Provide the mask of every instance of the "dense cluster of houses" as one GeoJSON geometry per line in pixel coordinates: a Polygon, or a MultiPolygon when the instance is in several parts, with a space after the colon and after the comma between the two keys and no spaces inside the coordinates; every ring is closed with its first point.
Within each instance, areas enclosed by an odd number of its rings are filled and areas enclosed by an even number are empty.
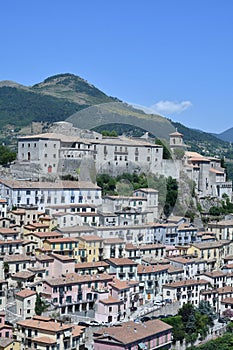
{"type": "MultiPolygon", "coordinates": [[[[58,181],[50,182],[19,179],[1,178],[0,183],[0,346],[3,350],[37,349],[42,350],[101,349],[170,349],[172,341],[172,327],[158,319],[149,321],[143,324],[134,322],[134,312],[147,305],[153,305],[159,300],[170,303],[178,302],[180,307],[189,302],[197,306],[202,299],[208,301],[218,314],[233,313],[233,220],[210,222],[205,230],[201,230],[184,217],[171,216],[162,222],[158,217],[158,191],[152,188],[142,188],[135,190],[131,196],[102,196],[101,188],[89,181],[58,181]],[[81,317],[91,324],[98,325],[92,341],[88,342],[88,328],[75,322],[81,317]],[[46,302],[47,308],[42,315],[35,315],[38,299],[46,302]]],[[[90,156],[100,164],[100,156],[108,162],[129,162],[132,157],[147,170],[156,172],[164,168],[161,147],[145,141],[123,140],[117,139],[113,142],[105,139],[91,138],[87,140],[49,134],[42,134],[19,139],[19,161],[24,162],[43,162],[44,173],[58,171],[60,159],[90,156]]],[[[186,152],[183,161],[183,167],[197,183],[201,192],[221,197],[224,192],[231,197],[231,188],[217,159],[208,159],[191,152],[186,152]]],[[[170,135],[170,143],[176,148],[183,148],[182,135],[176,132],[170,135]]]]}

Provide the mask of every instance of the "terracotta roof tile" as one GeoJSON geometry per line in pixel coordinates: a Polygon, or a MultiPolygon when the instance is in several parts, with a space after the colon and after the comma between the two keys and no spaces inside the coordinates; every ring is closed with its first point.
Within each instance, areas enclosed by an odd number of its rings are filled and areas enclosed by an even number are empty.
{"type": "Polygon", "coordinates": [[[106,299],[99,300],[99,302],[107,305],[111,304],[109,305],[115,304],[119,304],[123,303],[123,300],[121,300],[114,298],[111,296],[110,296],[106,299]]]}
{"type": "Polygon", "coordinates": [[[48,321],[46,322],[41,320],[31,319],[27,319],[17,322],[18,323],[16,324],[26,328],[28,327],[29,328],[37,329],[43,331],[48,331],[48,329],[52,332],[54,333],[67,330],[71,330],[72,326],[71,324],[60,324],[60,322],[56,322],[48,321]]]}
{"type": "Polygon", "coordinates": [[[128,344],[138,342],[149,337],[153,337],[157,334],[168,331],[172,331],[172,327],[160,320],[151,320],[143,324],[132,322],[133,321],[122,323],[120,326],[110,327],[106,330],[106,329],[101,330],[97,332],[99,336],[96,340],[106,337],[110,337],[125,345],[128,344]]]}
{"type": "Polygon", "coordinates": [[[128,258],[110,258],[105,260],[107,261],[107,262],[116,266],[125,266],[132,265],[136,266],[138,264],[136,263],[135,262],[128,258]]]}
{"type": "Polygon", "coordinates": [[[20,291],[15,294],[17,298],[17,296],[18,296],[22,298],[26,298],[36,294],[36,292],[29,289],[25,289],[20,291]]]}

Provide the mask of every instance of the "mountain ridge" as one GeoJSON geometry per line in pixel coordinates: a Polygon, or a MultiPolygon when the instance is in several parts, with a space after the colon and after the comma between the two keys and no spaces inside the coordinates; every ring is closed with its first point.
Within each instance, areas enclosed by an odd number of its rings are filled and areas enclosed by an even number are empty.
{"type": "Polygon", "coordinates": [[[228,129],[223,132],[218,134],[214,134],[215,136],[224,141],[229,142],[233,142],[233,127],[232,127],[228,129]]]}
{"type": "Polygon", "coordinates": [[[201,131],[197,131],[158,115],[147,114],[143,111],[135,108],[119,100],[118,98],[109,96],[84,79],[71,73],[61,73],[47,78],[42,81],[31,86],[26,86],[13,81],[8,80],[0,81],[0,142],[9,143],[18,133],[11,134],[11,130],[15,130],[22,129],[21,134],[24,134],[22,128],[30,126],[32,122],[39,122],[45,124],[50,124],[57,121],[72,120],[76,114],[78,117],[76,126],[83,128],[88,128],[95,127],[96,119],[99,118],[97,126],[103,124],[107,126],[112,123],[122,123],[124,131],[124,125],[130,124],[150,132],[152,131],[152,123],[154,128],[154,135],[157,137],[164,137],[177,128],[180,132],[184,134],[184,141],[188,140],[194,149],[199,150],[207,147],[210,151],[218,145],[226,148],[227,144],[223,141],[219,139],[219,135],[213,135],[201,131]]]}

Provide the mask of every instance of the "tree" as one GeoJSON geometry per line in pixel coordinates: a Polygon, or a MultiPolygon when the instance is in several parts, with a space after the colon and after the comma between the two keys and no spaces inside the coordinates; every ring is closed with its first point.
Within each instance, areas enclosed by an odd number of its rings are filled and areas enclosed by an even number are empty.
{"type": "Polygon", "coordinates": [[[164,318],[164,322],[172,326],[173,328],[172,332],[173,336],[173,342],[180,341],[182,342],[184,340],[185,336],[185,332],[184,325],[182,321],[182,317],[178,315],[176,316],[164,318]]]}
{"type": "Polygon", "coordinates": [[[35,307],[35,311],[36,315],[40,315],[44,312],[47,307],[45,303],[41,298],[37,292],[35,307]]]}
{"type": "Polygon", "coordinates": [[[217,316],[214,310],[211,306],[209,302],[204,300],[201,300],[199,304],[198,309],[197,309],[200,314],[208,317],[208,323],[211,327],[214,323],[214,321],[217,317],[217,316]]]}
{"type": "Polygon", "coordinates": [[[209,214],[214,216],[218,216],[221,215],[221,209],[220,208],[216,206],[212,206],[209,210],[209,214]]]}
{"type": "Polygon", "coordinates": [[[6,165],[16,159],[16,153],[12,151],[7,147],[2,145],[0,145],[0,165],[6,165]]]}
{"type": "Polygon", "coordinates": [[[185,151],[183,149],[177,148],[173,150],[174,158],[177,159],[181,160],[184,156],[185,155],[185,151]]]}
{"type": "Polygon", "coordinates": [[[166,198],[164,208],[164,214],[168,217],[171,213],[176,203],[178,194],[178,185],[177,181],[170,176],[169,176],[166,181],[166,187],[167,191],[166,194],[166,198]]]}
{"type": "Polygon", "coordinates": [[[10,268],[9,267],[9,263],[8,262],[4,262],[3,265],[4,272],[5,278],[6,278],[9,272],[10,268]]]}
{"type": "Polygon", "coordinates": [[[160,145],[163,147],[163,159],[172,159],[171,153],[169,149],[169,146],[165,143],[167,142],[160,140],[162,139],[156,139],[155,142],[155,144],[160,145]]]}
{"type": "Polygon", "coordinates": [[[182,317],[182,322],[185,324],[187,324],[191,316],[193,316],[195,312],[195,307],[190,303],[186,303],[188,304],[184,304],[182,308],[179,309],[178,314],[179,315],[182,317]]]}
{"type": "Polygon", "coordinates": [[[105,130],[101,131],[102,136],[113,137],[117,137],[118,135],[116,131],[114,130],[110,131],[108,130],[105,130]]]}

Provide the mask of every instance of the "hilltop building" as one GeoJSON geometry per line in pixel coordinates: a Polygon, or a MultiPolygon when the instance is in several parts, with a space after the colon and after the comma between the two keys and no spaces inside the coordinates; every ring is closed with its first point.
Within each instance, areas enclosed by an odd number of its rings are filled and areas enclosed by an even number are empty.
{"type": "MultiPolygon", "coordinates": [[[[202,197],[210,196],[222,198],[223,194],[227,194],[231,199],[232,193],[232,182],[226,180],[226,176],[225,169],[221,167],[221,163],[220,159],[203,156],[196,152],[189,151],[183,140],[183,135],[177,131],[170,134],[170,145],[172,159],[163,159],[163,146],[155,144],[155,141],[147,138],[128,138],[123,136],[117,137],[103,137],[97,133],[92,133],[90,137],[86,137],[87,133],[80,133],[75,135],[69,130],[68,134],[64,128],[64,133],[47,133],[20,137],[18,141],[18,161],[13,165],[11,170],[14,177],[24,179],[39,180],[53,180],[68,174],[83,180],[92,181],[95,173],[106,173],[114,176],[124,173],[152,173],[156,175],[170,176],[178,180],[183,176],[185,176],[194,181],[197,194],[202,197]]],[[[61,129],[54,129],[58,131],[61,129]]]]}

